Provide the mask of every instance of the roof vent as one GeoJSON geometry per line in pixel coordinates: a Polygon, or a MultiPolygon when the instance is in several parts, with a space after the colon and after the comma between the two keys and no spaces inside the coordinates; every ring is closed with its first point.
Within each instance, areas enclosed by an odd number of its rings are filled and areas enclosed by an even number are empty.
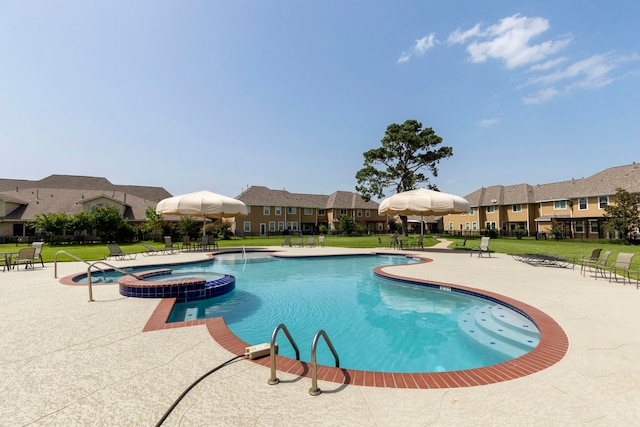
{"type": "Polygon", "coordinates": [[[491,202],[495,204],[497,203],[497,199],[491,199],[491,202]]]}

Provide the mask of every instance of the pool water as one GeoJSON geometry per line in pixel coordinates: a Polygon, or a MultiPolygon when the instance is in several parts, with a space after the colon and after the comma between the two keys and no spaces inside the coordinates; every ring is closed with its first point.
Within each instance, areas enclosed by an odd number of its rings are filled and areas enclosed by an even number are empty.
{"type": "MultiPolygon", "coordinates": [[[[236,276],[236,289],[229,294],[207,300],[176,304],[170,316],[170,322],[222,316],[232,332],[250,345],[268,343],[276,326],[281,323],[286,326],[299,348],[301,360],[309,362],[313,336],[321,329],[327,333],[340,358],[340,367],[385,372],[433,372],[476,368],[506,361],[526,353],[531,347],[510,346],[506,351],[492,335],[486,343],[476,337],[481,333],[475,325],[469,326],[469,320],[488,321],[486,313],[496,312],[517,322],[527,322],[527,341],[535,347],[537,328],[523,316],[496,302],[451,290],[415,285],[378,277],[373,272],[374,266],[413,263],[418,261],[402,256],[346,256],[287,259],[261,256],[246,260],[234,255],[229,258],[219,257],[212,263],[202,263],[176,268],[177,273],[197,276],[212,272],[236,276]]],[[[317,349],[318,364],[334,366],[335,360],[324,342],[320,340],[317,349]]],[[[283,333],[278,334],[279,354],[293,358],[296,354],[283,333]]]]}

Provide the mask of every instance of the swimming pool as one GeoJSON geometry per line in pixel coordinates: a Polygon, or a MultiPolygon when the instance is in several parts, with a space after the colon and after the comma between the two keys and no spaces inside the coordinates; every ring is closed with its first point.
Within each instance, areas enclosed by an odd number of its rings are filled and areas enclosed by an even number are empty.
{"type": "MultiPolygon", "coordinates": [[[[286,259],[270,257],[263,254],[247,260],[236,254],[218,256],[214,262],[175,267],[178,275],[192,274],[196,276],[213,272],[236,276],[236,289],[226,295],[208,300],[176,304],[169,318],[171,322],[223,316],[231,332],[249,344],[269,343],[274,327],[284,322],[300,349],[302,360],[309,361],[311,343],[316,332],[321,329],[326,332],[339,354],[341,367],[382,372],[432,372],[468,369],[495,364],[520,356],[535,347],[540,340],[536,325],[523,315],[496,301],[454,291],[450,288],[421,286],[382,278],[374,274],[373,268],[382,265],[414,263],[416,259],[399,256],[345,256],[286,259]],[[513,336],[517,331],[520,341],[514,344],[513,336]]],[[[333,357],[325,345],[319,345],[317,357],[318,364],[333,366],[333,357]]],[[[281,334],[278,340],[281,355],[294,357],[294,351],[281,334]]]]}

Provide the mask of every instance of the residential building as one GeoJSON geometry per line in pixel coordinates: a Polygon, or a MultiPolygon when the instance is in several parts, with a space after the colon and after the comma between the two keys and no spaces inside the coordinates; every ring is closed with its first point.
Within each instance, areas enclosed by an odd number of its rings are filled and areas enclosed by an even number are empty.
{"type": "Polygon", "coordinates": [[[146,210],[148,206],[155,206],[161,200],[172,195],[162,187],[123,185],[114,185],[105,178],[97,177],[62,175],[53,175],[37,181],[9,179],[0,179],[0,243],[8,237],[31,238],[38,232],[25,225],[34,220],[38,214],[64,212],[71,215],[83,210],[88,211],[93,207],[110,205],[116,207],[127,221],[133,224],[143,223],[146,219],[146,210]]]}
{"type": "Polygon", "coordinates": [[[605,206],[615,204],[614,195],[619,188],[634,193],[640,192],[640,165],[633,164],[609,168],[589,177],[546,184],[497,185],[479,189],[464,197],[470,202],[471,213],[446,215],[443,219],[446,233],[462,235],[476,235],[488,229],[495,229],[504,235],[513,235],[521,231],[528,236],[549,236],[553,222],[562,224],[563,232],[567,237],[590,239],[608,237],[603,230],[602,221],[605,206]]]}
{"type": "Polygon", "coordinates": [[[387,229],[386,215],[378,215],[378,203],[371,201],[364,201],[359,194],[345,191],[337,191],[329,195],[321,195],[294,193],[284,190],[275,190],[262,186],[251,186],[236,197],[247,205],[249,216],[236,219],[236,232],[241,232],[247,235],[262,235],[281,234],[285,231],[296,233],[301,232],[305,234],[318,233],[321,226],[325,226],[328,230],[336,230],[340,216],[346,215],[352,218],[357,224],[363,224],[368,233],[385,233],[387,229]]]}

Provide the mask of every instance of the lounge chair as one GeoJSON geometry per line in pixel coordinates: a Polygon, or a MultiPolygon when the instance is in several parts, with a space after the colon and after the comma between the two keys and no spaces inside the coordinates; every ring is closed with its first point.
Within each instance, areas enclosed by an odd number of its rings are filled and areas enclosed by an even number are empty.
{"type": "Polygon", "coordinates": [[[159,255],[160,254],[164,252],[161,250],[159,250],[149,245],[143,243],[142,246],[146,248],[148,250],[144,252],[143,251],[143,256],[159,255]]]}
{"type": "Polygon", "coordinates": [[[306,244],[306,246],[311,247],[315,247],[316,245],[315,236],[311,235],[309,235],[306,244]]]}
{"type": "Polygon", "coordinates": [[[623,284],[626,285],[626,281],[628,278],[631,285],[631,279],[630,275],[631,271],[631,266],[634,255],[633,253],[626,253],[622,252],[617,255],[616,259],[613,264],[609,268],[609,283],[615,275],[615,280],[617,281],[619,276],[622,276],[623,280],[623,284]]]}
{"type": "Polygon", "coordinates": [[[596,262],[587,264],[585,267],[585,272],[587,267],[591,272],[592,268],[595,272],[595,279],[597,279],[600,273],[604,279],[606,277],[605,272],[606,274],[608,260],[613,252],[610,251],[605,251],[601,256],[596,262]]]}
{"type": "Polygon", "coordinates": [[[490,253],[489,246],[490,237],[482,237],[481,240],[480,245],[471,249],[470,257],[471,256],[472,256],[475,250],[476,251],[478,252],[478,257],[482,257],[482,253],[484,252],[488,254],[490,258],[491,257],[490,253]]]}
{"type": "Polygon", "coordinates": [[[291,247],[292,245],[291,241],[291,237],[290,235],[286,235],[285,234],[283,244],[282,242],[281,246],[287,246],[291,247]]]}
{"type": "Polygon", "coordinates": [[[164,236],[165,247],[163,249],[164,252],[168,254],[174,254],[178,252],[180,250],[173,245],[171,236],[164,236]]]}
{"type": "Polygon", "coordinates": [[[317,245],[320,246],[324,246],[325,236],[326,235],[319,235],[318,240],[318,241],[317,245]]]}
{"type": "Polygon", "coordinates": [[[423,239],[423,235],[420,235],[417,241],[413,243],[412,242],[411,248],[413,249],[417,249],[424,250],[423,239]]]}
{"type": "Polygon", "coordinates": [[[34,259],[34,263],[37,259],[38,260],[42,263],[41,264],[43,268],[44,266],[42,255],[42,250],[44,243],[45,242],[33,242],[31,247],[35,248],[34,259]]]}
{"type": "Polygon", "coordinates": [[[180,248],[184,251],[186,250],[190,250],[195,247],[194,246],[193,242],[191,242],[190,237],[189,235],[184,235],[183,237],[182,248],[180,248]]]}
{"type": "Polygon", "coordinates": [[[303,247],[304,245],[304,240],[302,236],[298,236],[300,237],[297,237],[295,243],[294,241],[293,246],[299,247],[303,247]]]}
{"type": "Polygon", "coordinates": [[[584,275],[585,271],[588,266],[592,265],[598,261],[602,252],[602,248],[597,248],[593,249],[589,257],[584,257],[576,262],[576,263],[580,263],[581,267],[581,274],[584,275]]]}
{"type": "Polygon", "coordinates": [[[395,248],[393,249],[400,248],[400,242],[397,234],[393,234],[391,238],[390,244],[390,248],[395,248]]]}
{"type": "Polygon", "coordinates": [[[34,264],[35,247],[30,247],[28,248],[23,248],[19,250],[18,255],[14,258],[13,263],[14,267],[19,270],[19,265],[22,264],[26,267],[24,268],[28,270],[29,264],[33,270],[34,264]]]}
{"type": "Polygon", "coordinates": [[[109,253],[105,259],[108,260],[114,258],[117,260],[123,260],[128,259],[132,260],[136,258],[137,254],[135,253],[124,253],[118,244],[107,244],[107,249],[108,247],[109,253]]]}

